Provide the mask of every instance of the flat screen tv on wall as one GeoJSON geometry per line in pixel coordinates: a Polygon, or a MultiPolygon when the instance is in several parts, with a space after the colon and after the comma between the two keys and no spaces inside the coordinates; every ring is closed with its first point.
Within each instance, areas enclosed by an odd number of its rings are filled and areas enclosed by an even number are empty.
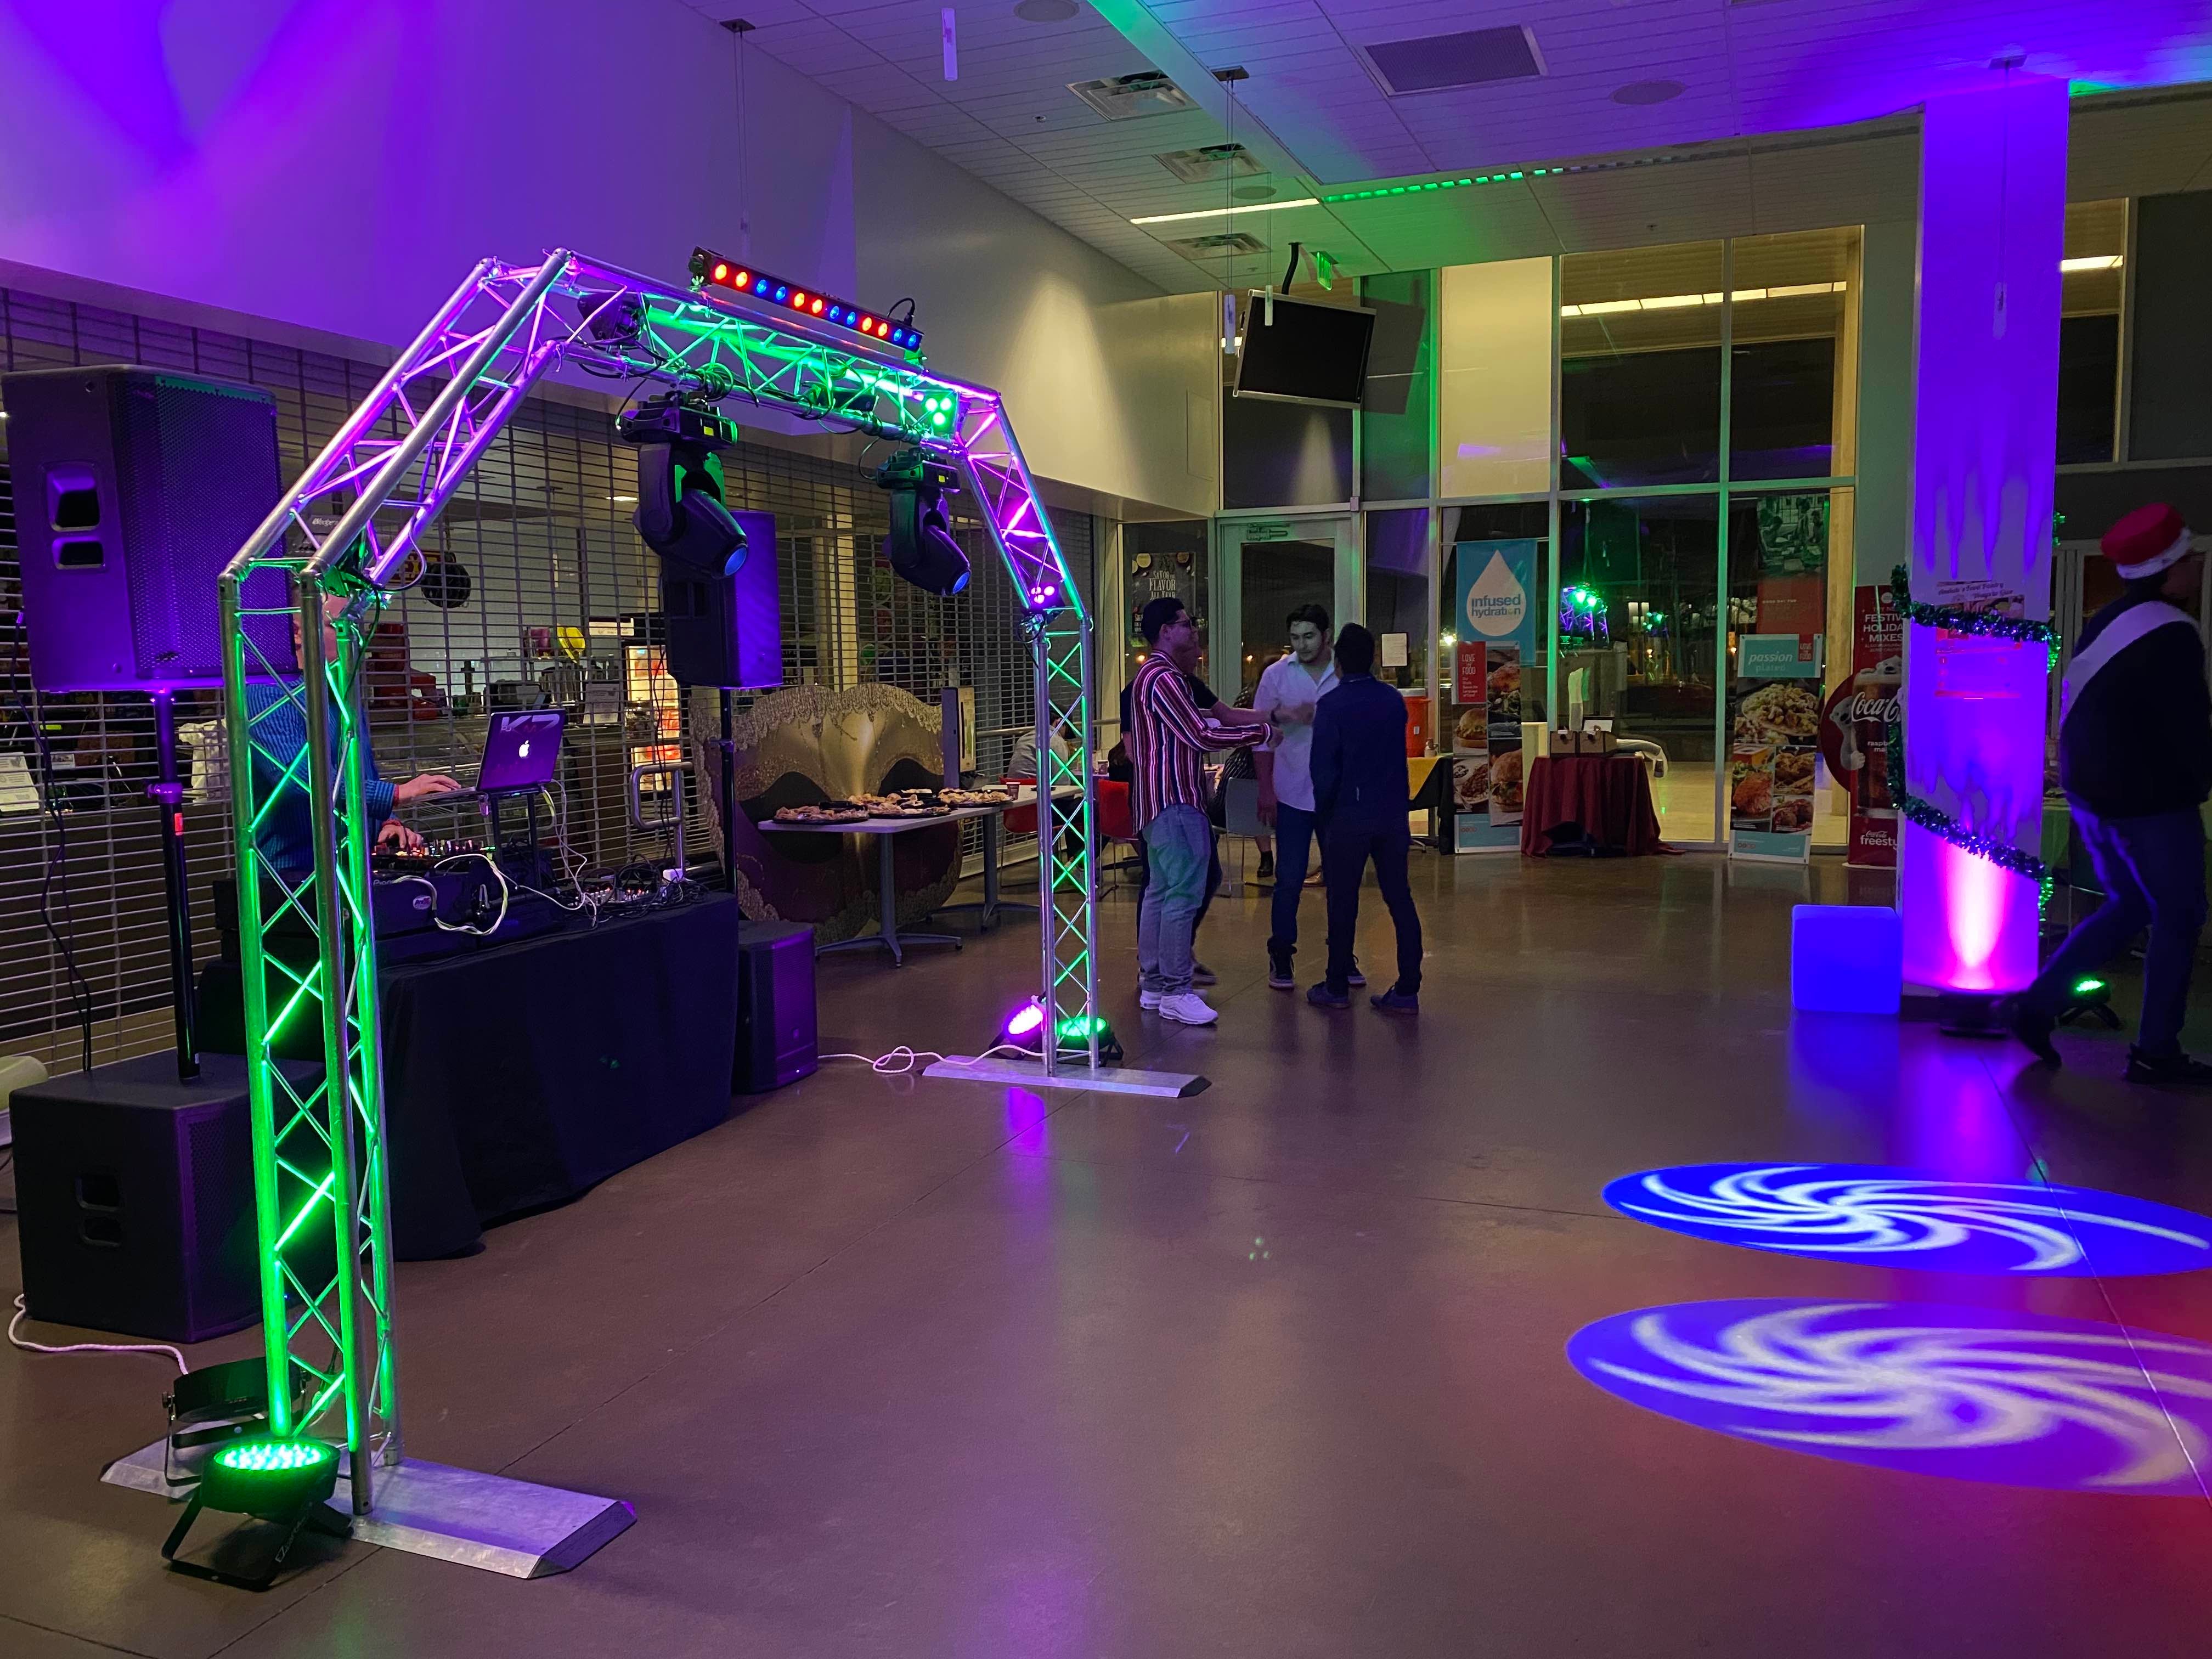
{"type": "Polygon", "coordinates": [[[1236,389],[1237,396],[1351,407],[1361,403],[1376,318],[1372,310],[1255,295],[1249,301],[1236,389]]]}

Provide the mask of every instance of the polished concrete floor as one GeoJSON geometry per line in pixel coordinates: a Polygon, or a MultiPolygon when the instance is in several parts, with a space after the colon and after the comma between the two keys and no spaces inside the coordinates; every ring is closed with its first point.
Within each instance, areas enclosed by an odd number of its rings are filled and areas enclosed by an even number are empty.
{"type": "MultiPolygon", "coordinates": [[[[2203,1656],[2212,1644],[2212,1499],[2047,1488],[2032,1423],[2008,1478],[1956,1480],[1716,1432],[1629,1403],[1579,1375],[1564,1349],[1583,1327],[1628,1311],[1733,1297],[1869,1304],[1894,1321],[1943,1304],[2212,1340],[2212,1277],[2016,1278],[1865,1267],[1744,1249],[1639,1224],[1600,1201],[1614,1176],[1659,1165],[1752,1159],[1906,1165],[1985,1178],[2049,1177],[2212,1210],[2212,1106],[2123,1086],[2120,1037],[2067,1033],[2065,1072],[2025,1070],[2018,1053],[1886,1020],[1792,1018],[1785,984],[1790,904],[1843,893],[1844,872],[1730,866],[1711,857],[1596,864],[1421,857],[1415,868],[1431,951],[1420,1020],[1316,1012],[1264,985],[1261,900],[1218,905],[1203,949],[1222,975],[1217,1030],[1164,1028],[1134,1009],[1126,903],[1108,914],[1114,1012],[1138,1064],[1204,1071],[1212,1091],[1184,1101],[1054,1093],[877,1076],[842,1063],[560,1209],[494,1230],[479,1255],[401,1269],[398,1308],[410,1449],[424,1457],[631,1499],[637,1524],[573,1574],[526,1583],[354,1544],[259,1597],[164,1574],[155,1552],[171,1517],[160,1501],[99,1484],[101,1463],[158,1434],[166,1365],[143,1358],[0,1355],[0,1653],[19,1659],[92,1656],[818,1656],[823,1659],[1413,1656],[2203,1656]]],[[[898,1043],[973,1050],[1036,974],[1035,927],[1014,924],[957,953],[923,951],[902,971],[853,955],[822,964],[824,1046],[874,1054],[898,1043]]],[[[1370,964],[1389,954],[1379,913],[1363,938],[1370,964]]],[[[14,1296],[15,1249],[0,1242],[0,1295],[14,1296]]],[[[196,1362],[251,1350],[243,1334],[196,1352],[196,1362]]]]}

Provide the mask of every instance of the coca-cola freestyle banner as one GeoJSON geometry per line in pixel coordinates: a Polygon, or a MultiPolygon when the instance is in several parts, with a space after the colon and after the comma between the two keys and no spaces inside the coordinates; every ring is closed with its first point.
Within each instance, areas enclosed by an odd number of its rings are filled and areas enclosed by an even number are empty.
{"type": "Polygon", "coordinates": [[[1899,714],[1902,675],[1902,626],[1892,592],[1885,586],[1862,586],[1855,588],[1851,671],[1832,691],[1824,708],[1820,741],[1830,775],[1850,794],[1849,863],[1861,867],[1895,867],[1899,833],[1887,738],[1888,724],[1899,714]]]}

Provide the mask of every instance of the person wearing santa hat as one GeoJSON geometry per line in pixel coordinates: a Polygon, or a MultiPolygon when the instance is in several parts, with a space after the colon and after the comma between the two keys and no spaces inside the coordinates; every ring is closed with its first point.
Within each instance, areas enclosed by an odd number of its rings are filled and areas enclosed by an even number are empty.
{"type": "Polygon", "coordinates": [[[2212,792],[2212,702],[2193,605],[2200,591],[2204,560],[2181,515],[2169,506],[2150,505],[2124,516],[2100,543],[2125,584],[2122,595],[2088,620],[2077,642],[2064,680],[2059,740],[2061,781],[2106,898],[2102,905],[2069,933],[2033,984],[2000,1009],[2008,1028],[2047,1064],[2060,1061],[2051,1034],[2076,983],[2121,954],[2147,926],[2141,1022],[2124,1073],[2130,1082],[2212,1085],[2212,1067],[2185,1054],[2179,1042],[2197,938],[2206,919],[2205,834],[2199,807],[2212,792]]]}

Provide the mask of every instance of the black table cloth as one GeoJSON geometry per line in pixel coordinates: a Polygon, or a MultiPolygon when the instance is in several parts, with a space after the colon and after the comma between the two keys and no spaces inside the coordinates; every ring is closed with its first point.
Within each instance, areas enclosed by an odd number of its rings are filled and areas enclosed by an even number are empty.
{"type": "MultiPolygon", "coordinates": [[[[449,1255],[470,1248],[489,1222],[574,1197],[605,1178],[723,1121],[732,1109],[732,1076],[738,1021],[737,908],[729,895],[713,895],[694,902],[441,958],[388,966],[380,974],[393,1254],[402,1261],[449,1255]]],[[[203,981],[209,1042],[237,1028],[237,965],[215,963],[203,981]]]]}

